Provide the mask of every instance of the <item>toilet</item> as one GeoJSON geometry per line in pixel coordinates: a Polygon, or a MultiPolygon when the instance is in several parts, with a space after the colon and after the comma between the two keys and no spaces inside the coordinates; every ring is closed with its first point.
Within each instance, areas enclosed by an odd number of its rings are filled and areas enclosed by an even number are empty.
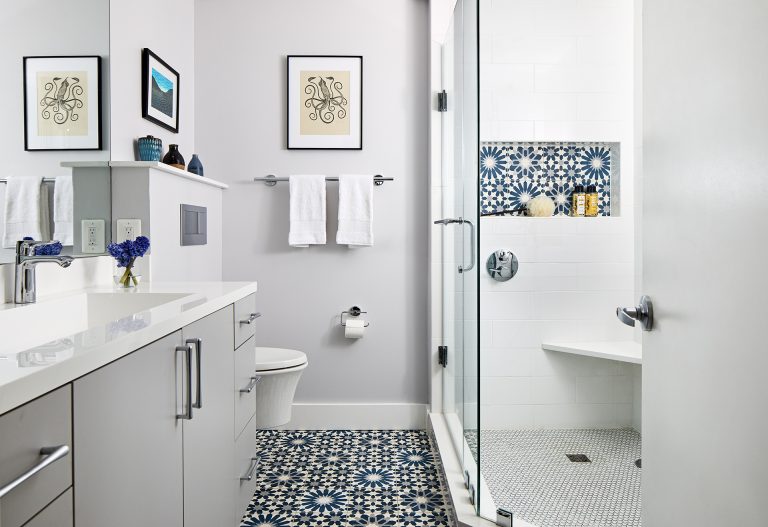
{"type": "Polygon", "coordinates": [[[255,375],[261,378],[256,387],[256,423],[258,429],[272,428],[287,424],[291,418],[291,409],[296,388],[303,371],[308,365],[307,356],[302,352],[291,349],[260,347],[255,347],[256,365],[255,375]]]}

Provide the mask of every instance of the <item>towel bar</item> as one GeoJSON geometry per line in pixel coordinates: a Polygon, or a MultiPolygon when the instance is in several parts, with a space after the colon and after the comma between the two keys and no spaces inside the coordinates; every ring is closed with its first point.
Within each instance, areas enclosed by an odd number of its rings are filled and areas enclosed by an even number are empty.
{"type": "MultiPolygon", "coordinates": [[[[56,179],[47,177],[42,179],[42,182],[47,183],[55,183],[56,179]]],[[[0,178],[0,184],[4,184],[8,182],[8,178],[0,178]]]]}
{"type": "MultiPolygon", "coordinates": [[[[290,179],[287,177],[280,177],[273,175],[268,175],[264,177],[254,177],[253,180],[255,182],[264,182],[268,186],[275,186],[279,182],[284,182],[290,179]]],[[[386,177],[379,175],[373,176],[375,186],[381,186],[386,181],[394,181],[394,177],[386,177]]],[[[328,181],[337,181],[340,179],[337,177],[326,177],[325,180],[328,181]]]]}

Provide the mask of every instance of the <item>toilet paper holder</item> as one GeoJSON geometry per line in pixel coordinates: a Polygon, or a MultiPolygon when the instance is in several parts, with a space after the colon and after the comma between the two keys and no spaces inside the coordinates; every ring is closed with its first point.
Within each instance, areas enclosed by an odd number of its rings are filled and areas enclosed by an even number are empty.
{"type": "MultiPolygon", "coordinates": [[[[357,306],[353,306],[348,310],[342,311],[340,315],[340,325],[345,328],[346,324],[346,320],[344,316],[350,317],[357,317],[363,314],[367,314],[367,311],[363,311],[357,306]]],[[[367,327],[371,324],[367,321],[363,327],[367,327]]]]}

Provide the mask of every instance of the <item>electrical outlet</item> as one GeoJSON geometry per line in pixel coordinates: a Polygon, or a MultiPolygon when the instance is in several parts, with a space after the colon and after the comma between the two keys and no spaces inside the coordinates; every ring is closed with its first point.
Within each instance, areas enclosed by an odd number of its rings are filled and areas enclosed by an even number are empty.
{"type": "Polygon", "coordinates": [[[87,254],[99,254],[105,252],[105,221],[102,219],[93,219],[89,220],[82,220],[81,224],[82,240],[82,253],[87,254]]]}
{"type": "Polygon", "coordinates": [[[141,219],[117,219],[117,239],[119,243],[126,240],[134,240],[136,237],[141,236],[141,219]]]}

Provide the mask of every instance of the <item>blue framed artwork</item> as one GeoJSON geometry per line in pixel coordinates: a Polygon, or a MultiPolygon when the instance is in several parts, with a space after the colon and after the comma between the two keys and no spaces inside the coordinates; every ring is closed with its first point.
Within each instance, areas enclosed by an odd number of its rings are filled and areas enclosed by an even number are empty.
{"type": "Polygon", "coordinates": [[[180,77],[179,73],[149,49],[145,47],[142,52],[142,117],[158,125],[175,133],[179,132],[179,103],[180,77]]]}

